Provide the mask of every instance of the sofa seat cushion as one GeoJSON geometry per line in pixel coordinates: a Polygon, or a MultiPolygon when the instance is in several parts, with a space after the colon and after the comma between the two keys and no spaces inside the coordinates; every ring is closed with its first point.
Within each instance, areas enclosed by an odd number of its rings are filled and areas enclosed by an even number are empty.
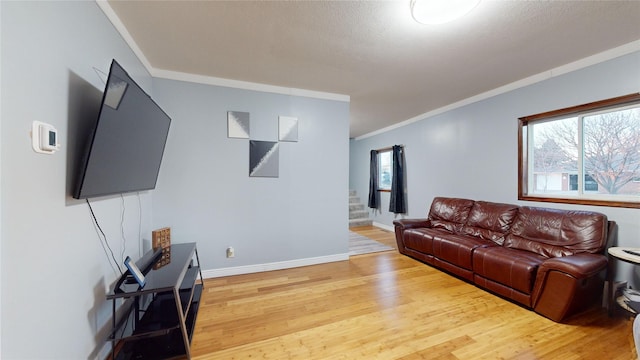
{"type": "Polygon", "coordinates": [[[452,233],[459,232],[466,221],[469,213],[474,203],[473,200],[454,198],[436,197],[433,201],[428,215],[428,219],[432,228],[438,228],[446,230],[452,233]]]}
{"type": "Polygon", "coordinates": [[[496,203],[481,201],[476,201],[473,206],[469,214],[466,222],[462,229],[463,234],[481,238],[487,240],[493,241],[497,244],[502,245],[505,236],[508,232],[515,218],[518,211],[518,206],[509,204],[496,203]]]}
{"type": "Polygon", "coordinates": [[[543,256],[530,252],[496,246],[490,247],[477,248],[473,254],[473,271],[478,275],[519,291],[526,294],[531,294],[535,281],[536,274],[541,263],[547,259],[543,256]]]}
{"type": "Polygon", "coordinates": [[[434,236],[433,241],[433,255],[442,260],[468,270],[473,270],[472,257],[473,251],[477,248],[489,246],[497,246],[496,244],[490,241],[478,238],[462,235],[448,234],[445,236],[434,236]]]}

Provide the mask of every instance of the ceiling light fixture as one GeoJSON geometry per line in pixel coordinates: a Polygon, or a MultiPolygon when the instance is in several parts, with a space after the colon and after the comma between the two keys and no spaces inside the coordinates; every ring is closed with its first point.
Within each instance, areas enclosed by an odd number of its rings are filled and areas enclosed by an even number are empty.
{"type": "Polygon", "coordinates": [[[411,12],[414,20],[422,24],[440,24],[452,21],[465,15],[475,8],[480,2],[480,0],[411,0],[410,3],[411,12]]]}

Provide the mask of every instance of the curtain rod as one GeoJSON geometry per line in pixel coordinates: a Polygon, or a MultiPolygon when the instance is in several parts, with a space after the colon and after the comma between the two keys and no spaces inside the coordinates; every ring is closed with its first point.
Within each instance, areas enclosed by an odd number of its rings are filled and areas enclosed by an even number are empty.
{"type": "MultiPolygon", "coordinates": [[[[385,151],[391,151],[393,148],[393,146],[391,146],[387,147],[374,150],[380,152],[385,151]]],[[[401,147],[404,148],[404,145],[400,144],[402,145],[396,145],[401,147]]]]}

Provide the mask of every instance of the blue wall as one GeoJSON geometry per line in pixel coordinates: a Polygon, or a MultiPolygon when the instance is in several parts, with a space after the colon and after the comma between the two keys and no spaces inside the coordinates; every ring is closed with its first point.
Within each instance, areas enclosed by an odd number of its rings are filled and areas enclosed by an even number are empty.
{"type": "MultiPolygon", "coordinates": [[[[75,359],[102,358],[109,349],[105,341],[109,328],[111,305],[104,300],[107,289],[119,274],[110,264],[86,204],[71,198],[70,191],[75,178],[75,169],[78,147],[86,140],[80,129],[94,121],[104,85],[103,77],[108,71],[112,58],[116,58],[147,91],[151,91],[152,79],[144,67],[94,2],[3,2],[1,28],[1,96],[1,207],[1,267],[2,307],[1,311],[2,359],[75,359]],[[49,123],[57,128],[61,149],[53,155],[36,154],[31,148],[30,129],[33,120],[49,123]]],[[[133,195],[100,199],[93,202],[93,208],[117,258],[124,254],[137,258],[139,254],[139,233],[151,234],[151,205],[149,192],[139,196],[133,195]]]]}
{"type": "MultiPolygon", "coordinates": [[[[640,210],[619,208],[543,203],[521,202],[517,201],[517,122],[520,117],[628,94],[640,91],[640,51],[581,69],[458,108],[373,136],[350,141],[350,188],[357,190],[361,197],[366,199],[368,193],[369,151],[397,144],[405,144],[407,184],[408,214],[396,216],[388,211],[389,193],[381,193],[382,211],[370,212],[374,222],[385,227],[391,227],[395,218],[418,218],[426,216],[432,199],[437,196],[467,197],[471,199],[570,209],[584,209],[602,212],[619,223],[619,244],[625,246],[640,246],[640,210]]],[[[629,280],[633,277],[631,267],[623,265],[618,277],[629,280]]]]}
{"type": "Polygon", "coordinates": [[[331,258],[339,254],[344,260],[348,249],[348,151],[349,103],[228,88],[169,80],[155,79],[154,84],[155,96],[173,120],[157,188],[153,193],[154,227],[172,226],[172,239],[180,242],[197,241],[204,269],[218,271],[208,272],[209,276],[256,271],[265,267],[286,267],[304,259],[331,258]],[[249,177],[249,139],[227,138],[227,110],[250,112],[251,140],[278,141],[278,116],[297,116],[299,124],[299,142],[280,142],[279,147],[279,178],[249,177]],[[229,245],[235,248],[235,258],[227,259],[224,252],[229,245]]]}
{"type": "Polygon", "coordinates": [[[1,2],[1,75],[0,210],[1,359],[103,359],[110,349],[105,340],[110,329],[111,304],[104,296],[119,275],[111,263],[85,202],[70,198],[80,144],[84,143],[87,123],[94,122],[112,57],[173,117],[157,190],[91,200],[93,209],[118,262],[128,255],[136,259],[149,244],[152,229],[171,225],[173,242],[198,242],[199,256],[207,276],[347,259],[348,225],[348,141],[349,103],[193,84],[176,81],[153,79],[95,2],[1,2]],[[300,122],[299,142],[280,144],[280,178],[248,178],[248,141],[226,138],[226,110],[250,111],[255,139],[277,141],[277,115],[298,116],[300,122]],[[30,129],[34,119],[57,127],[61,148],[55,155],[36,154],[31,148],[30,129]],[[227,245],[236,247],[236,258],[228,260],[223,256],[227,245]]]}

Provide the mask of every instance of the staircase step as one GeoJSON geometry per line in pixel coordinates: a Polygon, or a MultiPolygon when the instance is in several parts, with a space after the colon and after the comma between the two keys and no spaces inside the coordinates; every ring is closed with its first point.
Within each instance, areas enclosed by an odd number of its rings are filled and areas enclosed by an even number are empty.
{"type": "Polygon", "coordinates": [[[349,190],[349,227],[366,226],[371,226],[373,221],[369,219],[369,213],[364,204],[361,203],[356,191],[354,190],[349,190]]]}
{"type": "Polygon", "coordinates": [[[353,204],[349,204],[349,211],[355,211],[364,210],[365,208],[364,204],[359,203],[355,203],[353,204]]]}
{"type": "Polygon", "coordinates": [[[371,226],[372,224],[372,220],[366,219],[353,219],[349,220],[349,227],[366,226],[371,226]]]}
{"type": "Polygon", "coordinates": [[[349,214],[349,219],[368,219],[369,214],[368,213],[366,210],[362,210],[358,211],[350,211],[349,214]]]}

